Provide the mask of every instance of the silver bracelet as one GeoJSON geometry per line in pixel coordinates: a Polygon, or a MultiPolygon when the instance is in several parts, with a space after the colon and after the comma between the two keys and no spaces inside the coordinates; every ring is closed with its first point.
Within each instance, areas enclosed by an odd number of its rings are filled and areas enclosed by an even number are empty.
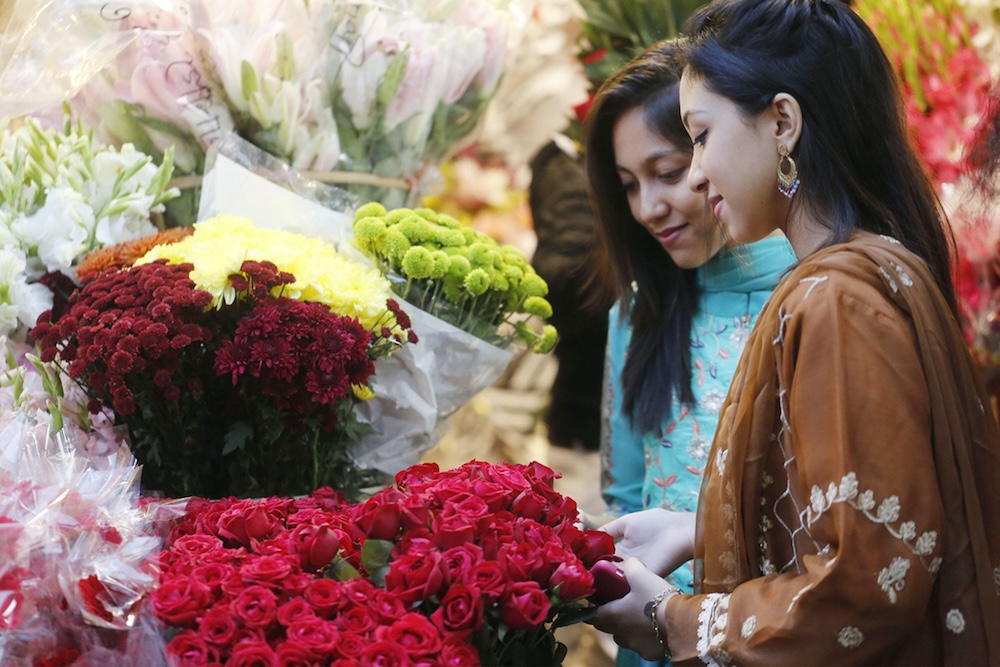
{"type": "Polygon", "coordinates": [[[650,617],[656,639],[663,649],[665,658],[669,661],[672,659],[671,653],[667,642],[662,634],[661,634],[657,616],[657,611],[660,604],[674,595],[680,592],[679,588],[671,586],[661,592],[652,599],[646,606],[646,613],[650,617]]]}

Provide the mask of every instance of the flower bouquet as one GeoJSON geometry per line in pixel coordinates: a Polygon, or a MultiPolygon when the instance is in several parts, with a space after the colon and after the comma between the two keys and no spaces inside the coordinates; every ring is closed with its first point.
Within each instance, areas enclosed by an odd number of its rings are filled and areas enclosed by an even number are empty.
{"type": "Polygon", "coordinates": [[[371,482],[373,474],[357,470],[344,450],[365,429],[354,416],[355,403],[372,395],[369,385],[375,361],[417,337],[402,324],[406,316],[392,299],[388,283],[370,268],[343,258],[330,245],[288,232],[259,229],[243,218],[219,216],[196,224],[193,230],[175,230],[88,256],[80,270],[90,278],[72,296],[64,313],[44,313],[32,331],[44,361],[54,361],[89,394],[91,411],[109,407],[128,428],[134,453],[144,466],[143,487],[172,496],[202,496],[298,494],[327,484],[352,491],[371,482]]]}
{"type": "Polygon", "coordinates": [[[92,134],[68,123],[62,131],[43,128],[37,121],[27,118],[21,126],[4,131],[0,140],[0,326],[0,335],[22,334],[35,323],[39,314],[54,305],[49,279],[55,271],[73,278],[80,257],[95,249],[148,235],[156,231],[150,216],[163,211],[165,202],[178,194],[176,189],[166,187],[172,173],[171,154],[168,150],[160,167],[153,165],[150,157],[125,144],[120,150],[97,143],[92,134]]]}
{"type": "Polygon", "coordinates": [[[162,664],[160,641],[137,624],[139,602],[157,583],[145,561],[162,546],[154,530],[158,520],[174,517],[170,505],[143,505],[138,502],[138,465],[116,433],[99,428],[90,431],[70,418],[73,397],[54,385],[61,378],[36,360],[38,374],[8,359],[0,384],[0,396],[5,408],[0,427],[0,665],[19,667],[77,664],[162,664]]]}
{"type": "Polygon", "coordinates": [[[546,285],[515,247],[501,246],[482,233],[461,226],[455,219],[428,209],[396,209],[388,212],[380,203],[369,203],[356,210],[353,231],[354,251],[362,253],[388,278],[421,337],[421,345],[404,351],[383,364],[373,385],[379,398],[359,407],[359,419],[372,425],[373,432],[361,438],[352,449],[358,460],[392,474],[419,461],[419,454],[435,444],[443,435],[453,414],[479,392],[493,383],[528,343],[538,353],[548,352],[556,342],[556,330],[549,325],[536,325],[529,317],[551,315],[546,285]]]}
{"type": "Polygon", "coordinates": [[[177,665],[248,664],[252,661],[275,664],[558,665],[566,651],[553,637],[554,628],[585,619],[594,609],[586,600],[594,591],[589,567],[615,551],[609,534],[576,528],[576,503],[552,491],[553,472],[542,465],[490,464],[473,461],[453,471],[440,472],[435,465],[421,465],[400,472],[395,486],[379,492],[364,503],[348,504],[341,495],[323,488],[302,499],[190,501],[187,516],[177,524],[157,562],[162,572],[160,587],[149,595],[154,615],[165,627],[168,658],[177,665]]]}

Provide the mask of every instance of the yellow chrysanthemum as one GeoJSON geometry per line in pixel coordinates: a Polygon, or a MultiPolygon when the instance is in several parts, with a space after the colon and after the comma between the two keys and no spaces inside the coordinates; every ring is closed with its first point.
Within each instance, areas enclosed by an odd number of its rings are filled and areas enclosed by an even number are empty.
{"type": "Polygon", "coordinates": [[[363,325],[371,330],[386,312],[386,301],[391,295],[389,283],[376,269],[349,260],[338,254],[333,246],[316,239],[285,231],[259,228],[248,219],[231,215],[219,215],[195,224],[195,233],[177,243],[155,247],[140,259],[137,265],[165,257],[170,263],[190,262],[195,266],[190,275],[197,287],[213,294],[213,307],[232,303],[236,296],[228,277],[237,272],[245,260],[268,261],[295,276],[295,282],[284,287],[282,294],[293,299],[323,303],[339,314],[358,318],[363,325]]]}

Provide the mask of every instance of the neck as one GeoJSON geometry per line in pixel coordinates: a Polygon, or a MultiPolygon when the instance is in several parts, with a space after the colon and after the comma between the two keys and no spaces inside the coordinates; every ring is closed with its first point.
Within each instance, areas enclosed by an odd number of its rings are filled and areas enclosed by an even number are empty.
{"type": "Polygon", "coordinates": [[[830,231],[816,219],[803,211],[790,212],[785,226],[784,231],[797,257],[801,260],[829,244],[830,231]]]}

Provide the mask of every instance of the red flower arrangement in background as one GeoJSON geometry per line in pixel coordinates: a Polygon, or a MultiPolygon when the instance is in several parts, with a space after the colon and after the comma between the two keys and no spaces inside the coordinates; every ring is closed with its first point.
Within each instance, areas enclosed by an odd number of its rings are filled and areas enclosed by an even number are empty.
{"type": "Polygon", "coordinates": [[[415,466],[397,474],[395,487],[384,489],[363,503],[348,504],[340,494],[323,488],[302,499],[191,501],[186,516],[175,527],[158,559],[163,582],[151,595],[152,612],[173,632],[166,651],[175,665],[241,664],[254,658],[285,664],[410,664],[418,665],[559,664],[566,652],[553,636],[554,627],[585,619],[594,609],[586,600],[594,591],[590,566],[615,552],[609,534],[578,529],[576,503],[552,490],[555,474],[543,465],[491,464],[474,461],[444,473],[434,463],[415,466]]]}

